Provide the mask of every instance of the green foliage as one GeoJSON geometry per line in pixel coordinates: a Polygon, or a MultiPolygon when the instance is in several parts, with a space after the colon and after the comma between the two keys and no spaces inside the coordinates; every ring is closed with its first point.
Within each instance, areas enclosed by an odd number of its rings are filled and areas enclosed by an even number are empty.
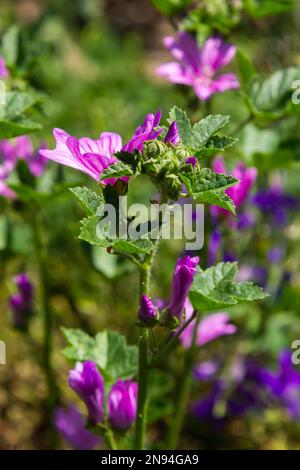
{"type": "Polygon", "coordinates": [[[291,96],[293,91],[292,86],[293,82],[299,79],[300,73],[300,68],[294,67],[290,67],[285,69],[279,70],[266,79],[265,80],[257,79],[251,84],[249,95],[249,103],[251,111],[258,117],[270,119],[276,119],[284,115],[292,106],[291,96]]]}
{"type": "Polygon", "coordinates": [[[62,331],[69,345],[63,351],[64,356],[73,361],[84,361],[91,360],[95,362],[107,380],[114,381],[119,378],[122,379],[128,379],[136,376],[138,364],[138,352],[136,346],[127,344],[125,337],[114,331],[106,330],[100,332],[93,338],[79,329],[72,329],[62,328],[62,331]]]}
{"type": "Polygon", "coordinates": [[[180,179],[185,185],[189,196],[199,203],[213,204],[235,213],[235,207],[233,202],[224,192],[224,191],[238,182],[239,181],[231,176],[215,173],[206,167],[195,172],[185,173],[180,173],[180,179]]]}
{"type": "Polygon", "coordinates": [[[121,161],[118,161],[103,171],[101,175],[101,180],[103,180],[111,178],[119,178],[123,176],[131,176],[135,175],[130,165],[126,164],[121,161]]]}
{"type": "Polygon", "coordinates": [[[236,282],[234,279],[237,273],[238,269],[237,263],[226,263],[222,262],[213,267],[203,270],[199,267],[199,271],[196,275],[189,295],[194,308],[201,312],[203,312],[220,309],[235,305],[244,302],[250,302],[263,299],[268,295],[259,287],[250,282],[236,282]]]}
{"type": "Polygon", "coordinates": [[[41,96],[32,92],[24,92],[12,91],[6,93],[4,105],[0,107],[0,139],[15,137],[21,135],[30,133],[41,129],[42,127],[40,123],[33,121],[29,119],[30,114],[34,111],[41,100],[41,96]]]}
{"type": "MultiPolygon", "coordinates": [[[[178,126],[180,139],[181,139],[182,143],[188,147],[197,154],[206,149],[207,149],[211,152],[221,150],[226,147],[232,145],[235,141],[234,139],[217,135],[215,134],[228,124],[229,120],[229,116],[217,115],[209,115],[192,126],[186,112],[175,106],[174,106],[170,112],[170,121],[176,121],[178,126]]],[[[205,150],[203,154],[205,155],[205,150]]]]}
{"type": "Polygon", "coordinates": [[[104,203],[104,198],[102,192],[99,192],[99,194],[97,194],[86,187],[73,187],[75,188],[70,188],[70,190],[79,200],[85,209],[90,213],[96,215],[97,211],[97,209],[102,207],[104,203]]]}

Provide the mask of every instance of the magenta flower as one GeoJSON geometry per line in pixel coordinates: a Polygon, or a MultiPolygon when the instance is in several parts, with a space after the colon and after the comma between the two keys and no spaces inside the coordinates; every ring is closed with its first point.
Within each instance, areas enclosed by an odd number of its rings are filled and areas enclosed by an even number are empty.
{"type": "MultiPolygon", "coordinates": [[[[53,133],[56,143],[56,148],[53,150],[40,149],[40,155],[56,162],[81,171],[87,174],[96,181],[100,180],[101,175],[104,170],[117,161],[113,154],[121,150],[122,146],[122,138],[116,133],[105,132],[100,135],[99,139],[95,140],[86,137],[77,139],[61,129],[54,128],[53,133]]],[[[116,179],[112,178],[102,182],[105,184],[114,184],[116,179]]],[[[122,177],[123,181],[128,181],[128,177],[122,177]]]]}
{"type": "Polygon", "coordinates": [[[69,385],[78,395],[84,402],[88,411],[88,418],[91,424],[95,425],[102,422],[104,417],[104,413],[103,404],[105,391],[104,390],[104,381],[96,365],[93,361],[87,361],[83,363],[77,363],[74,369],[69,372],[69,379],[68,381],[69,385]]]}
{"type": "Polygon", "coordinates": [[[171,53],[177,61],[165,63],[158,67],[157,75],[164,76],[174,83],[183,85],[192,86],[197,96],[201,100],[206,100],[210,98],[212,94],[223,92],[227,90],[239,88],[239,83],[235,74],[229,73],[218,75],[218,71],[229,63],[234,57],[236,50],[235,46],[231,44],[226,44],[220,37],[210,37],[200,49],[195,39],[189,34],[185,32],[179,32],[177,38],[169,37],[164,37],[164,45],[171,53]]]}
{"type": "Polygon", "coordinates": [[[137,402],[138,384],[130,380],[118,380],[112,387],[109,394],[108,399],[108,415],[111,425],[116,428],[122,429],[126,429],[130,427],[134,422],[136,418],[137,408],[137,402]]]}
{"type": "Polygon", "coordinates": [[[4,58],[1,55],[0,57],[0,79],[5,79],[9,76],[9,72],[6,66],[4,58]]]}
{"type": "Polygon", "coordinates": [[[141,297],[139,314],[142,321],[146,323],[150,323],[157,318],[158,311],[157,308],[152,302],[149,297],[147,297],[144,293],[141,297]]]}
{"type": "Polygon", "coordinates": [[[82,415],[74,405],[73,405],[66,409],[60,408],[56,410],[55,415],[55,426],[57,430],[72,447],[77,450],[90,450],[100,444],[101,440],[99,437],[93,434],[85,428],[85,421],[82,415]]]}
{"type": "MultiPolygon", "coordinates": [[[[236,326],[229,323],[230,318],[228,314],[224,312],[218,312],[207,316],[199,322],[196,339],[196,345],[201,346],[221,336],[234,334],[237,330],[236,326]]],[[[190,347],[192,340],[194,329],[194,324],[192,321],[186,328],[180,336],[181,344],[186,348],[190,347]]],[[[188,298],[185,305],[186,319],[187,320],[192,317],[193,312],[193,308],[188,298]]]]}
{"type": "MultiPolygon", "coordinates": [[[[225,191],[228,196],[232,199],[235,204],[238,209],[247,198],[251,189],[254,184],[256,180],[257,174],[257,169],[254,167],[246,168],[242,162],[239,162],[235,167],[232,172],[232,176],[239,180],[239,183],[229,188],[225,191]]],[[[226,174],[226,169],[224,161],[222,157],[216,157],[213,163],[213,170],[218,173],[226,174]]],[[[215,206],[211,206],[211,211],[213,216],[217,216],[221,214],[226,215],[230,213],[224,209],[215,206]]]]}
{"type": "Polygon", "coordinates": [[[178,259],[175,268],[173,276],[171,292],[171,300],[168,308],[172,316],[174,316],[180,319],[182,311],[183,311],[187,297],[193,281],[193,279],[197,271],[196,267],[199,262],[199,257],[184,256],[183,258],[178,259]]]}
{"type": "MultiPolygon", "coordinates": [[[[125,144],[122,148],[122,150],[131,153],[136,150],[142,152],[143,148],[144,142],[151,140],[155,140],[163,132],[164,128],[159,126],[162,115],[161,111],[158,111],[154,114],[150,113],[146,115],[145,120],[142,125],[137,128],[129,142],[125,144]]],[[[164,143],[171,143],[176,146],[179,142],[179,135],[177,125],[175,121],[171,123],[171,124],[164,139],[164,143]]]]}
{"type": "Polygon", "coordinates": [[[13,321],[16,328],[21,328],[25,327],[30,316],[33,310],[33,303],[34,289],[32,283],[28,277],[25,273],[21,273],[15,276],[13,280],[18,290],[18,292],[11,295],[9,300],[13,315],[13,321]]]}

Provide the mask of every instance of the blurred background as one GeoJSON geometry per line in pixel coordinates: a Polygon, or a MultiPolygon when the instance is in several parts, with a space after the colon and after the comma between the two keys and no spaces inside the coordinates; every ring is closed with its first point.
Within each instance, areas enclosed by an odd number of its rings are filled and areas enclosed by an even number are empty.
{"type": "MultiPolygon", "coordinates": [[[[259,176],[240,213],[252,216],[253,223],[233,231],[222,221],[219,228],[221,240],[214,260],[239,260],[242,279],[252,280],[266,288],[270,295],[266,302],[229,309],[231,320],[239,327],[236,334],[211,343],[199,351],[199,362],[215,361],[219,363],[218,377],[229,384],[220,400],[216,380],[203,380],[195,373],[191,403],[179,448],[219,448],[300,449],[300,369],[293,388],[286,391],[286,400],[264,401],[259,384],[255,383],[255,367],[279,371],[278,356],[300,337],[300,277],[299,273],[300,245],[300,223],[298,207],[300,195],[299,134],[299,117],[293,116],[266,123],[248,124],[238,136],[239,143],[224,153],[229,173],[238,161],[258,168],[259,176]],[[242,411],[229,412],[225,402],[237,392],[242,411]],[[257,195],[267,190],[268,201],[262,203],[257,195]],[[209,402],[196,412],[196,407],[206,396],[209,402]],[[236,390],[242,384],[250,384],[246,391],[236,390]]],[[[186,18],[186,13],[167,17],[148,0],[9,0],[2,0],[0,7],[0,36],[4,36],[14,24],[19,28],[20,53],[17,63],[11,67],[11,87],[18,90],[33,89],[40,94],[39,121],[43,127],[31,136],[35,150],[43,142],[53,149],[52,129],[57,126],[78,137],[85,136],[97,138],[102,131],[118,132],[126,142],[147,113],[161,109],[165,116],[174,104],[186,110],[196,119],[208,113],[207,104],[195,101],[191,90],[171,84],[156,75],[156,67],[171,58],[162,43],[163,36],[175,34],[178,24],[186,18]]],[[[47,388],[36,357],[42,346],[42,322],[39,313],[39,278],[35,259],[34,234],[20,202],[0,197],[0,339],[6,341],[6,365],[0,365],[0,449],[24,449],[71,448],[57,433],[53,441],[45,407],[47,388]],[[26,334],[14,325],[9,299],[16,289],[14,278],[19,272],[26,272],[34,286],[34,311],[26,334]]],[[[65,345],[60,327],[79,327],[91,334],[109,326],[127,334],[129,343],[136,341],[136,330],[128,327],[134,322],[138,298],[137,289],[138,275],[131,265],[77,239],[83,211],[69,190],[61,190],[43,206],[39,213],[45,239],[47,268],[49,275],[49,296],[54,315],[54,336],[53,361],[61,406],[76,402],[75,394],[67,388],[68,363],[60,351],[65,345]]],[[[264,78],[279,69],[293,65],[300,67],[300,9],[297,1],[290,9],[277,15],[257,16],[242,12],[229,19],[221,17],[220,2],[190,2],[189,7],[215,5],[215,11],[206,10],[206,16],[190,16],[188,27],[201,40],[208,32],[216,31],[238,47],[264,78]]],[[[170,400],[182,355],[180,349],[168,365],[163,363],[153,382],[150,439],[159,449],[170,417],[170,400]]],[[[153,288],[156,296],[168,298],[172,273],[176,259],[185,247],[177,241],[170,244],[163,243],[155,263],[153,288]]],[[[87,185],[95,191],[98,186],[82,173],[49,162],[39,181],[39,190],[51,192],[54,186],[87,185]]],[[[209,103],[209,113],[229,114],[233,119],[226,133],[234,132],[247,114],[243,92],[230,91],[216,96],[209,103]]],[[[208,250],[213,231],[210,213],[207,208],[204,247],[199,254],[203,268],[209,265],[208,250]]],[[[155,191],[143,181],[136,181],[131,196],[133,200],[148,201],[155,191]]],[[[236,59],[231,66],[237,74],[239,65],[236,59]]]]}

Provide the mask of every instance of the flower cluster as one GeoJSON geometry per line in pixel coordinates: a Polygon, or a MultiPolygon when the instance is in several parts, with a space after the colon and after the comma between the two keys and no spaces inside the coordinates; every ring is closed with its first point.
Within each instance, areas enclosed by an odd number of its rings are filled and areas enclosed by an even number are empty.
{"type": "MultiPolygon", "coordinates": [[[[96,365],[93,361],[86,361],[83,363],[77,363],[74,369],[69,372],[69,385],[78,395],[86,405],[88,412],[88,420],[93,426],[102,423],[105,418],[104,405],[105,391],[103,378],[96,365]]],[[[112,427],[120,429],[126,429],[130,427],[136,419],[137,399],[137,384],[130,380],[119,380],[111,387],[107,402],[108,418],[112,427]]]]}
{"type": "Polygon", "coordinates": [[[11,295],[10,298],[10,304],[13,315],[13,322],[16,328],[22,328],[26,327],[29,318],[32,313],[33,309],[33,303],[34,289],[32,284],[26,273],[21,273],[15,276],[13,280],[18,290],[18,292],[11,295]]]}

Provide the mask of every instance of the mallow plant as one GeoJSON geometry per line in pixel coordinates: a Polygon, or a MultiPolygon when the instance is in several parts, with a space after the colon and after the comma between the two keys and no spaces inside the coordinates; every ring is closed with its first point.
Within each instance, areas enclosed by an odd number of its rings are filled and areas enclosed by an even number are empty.
{"type": "Polygon", "coordinates": [[[152,446],[147,437],[147,411],[151,404],[149,389],[153,372],[180,343],[184,346],[185,356],[173,416],[164,445],[176,449],[190,393],[192,369],[195,359],[196,348],[201,347],[216,337],[233,334],[236,329],[226,314],[204,315],[244,302],[250,302],[263,299],[266,294],[258,287],[249,282],[236,282],[237,264],[226,261],[204,270],[200,258],[189,253],[184,254],[176,261],[169,300],[155,299],[152,293],[151,281],[154,258],[157,254],[167,212],[175,202],[194,199],[195,203],[212,205],[235,214],[235,205],[227,190],[240,182],[237,178],[205,167],[206,158],[234,144],[235,140],[222,132],[230,117],[222,115],[209,115],[193,125],[184,110],[173,107],[163,126],[161,113],[149,114],[127,143],[122,142],[121,136],[113,132],[103,132],[96,141],[87,137],[77,138],[60,129],[54,129],[55,149],[40,149],[41,156],[86,173],[100,184],[96,193],[85,187],[70,188],[72,192],[82,205],[88,215],[80,223],[80,238],[93,245],[100,246],[112,256],[121,256],[132,262],[139,272],[139,301],[136,306],[136,315],[128,329],[137,328],[138,345],[128,345],[125,338],[116,331],[104,330],[92,337],[79,329],[62,329],[68,343],[63,353],[73,363],[67,383],[86,405],[86,432],[82,424],[82,417],[76,409],[59,410],[55,422],[70,442],[79,441],[69,432],[73,414],[80,434],[89,440],[89,448],[101,441],[92,438],[93,434],[105,440],[109,449],[125,448],[144,449],[152,446]],[[117,230],[112,234],[111,221],[104,223],[107,207],[115,207],[116,218],[120,217],[120,197],[130,192],[133,180],[142,176],[149,179],[156,188],[155,198],[149,198],[149,206],[155,204],[163,209],[158,212],[155,228],[145,222],[149,230],[121,233],[117,230]]]}

